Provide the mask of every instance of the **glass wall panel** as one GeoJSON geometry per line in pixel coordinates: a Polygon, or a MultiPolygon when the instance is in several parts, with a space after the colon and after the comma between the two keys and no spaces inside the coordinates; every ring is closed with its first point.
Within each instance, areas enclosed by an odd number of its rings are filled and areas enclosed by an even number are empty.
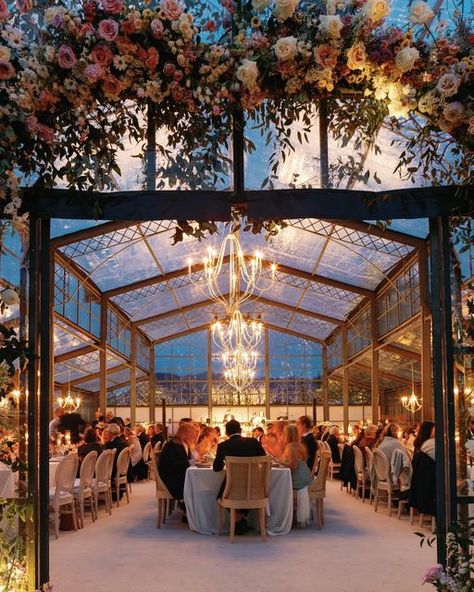
{"type": "Polygon", "coordinates": [[[370,345],[371,341],[370,322],[370,309],[369,307],[365,309],[351,321],[348,327],[348,349],[349,357],[353,356],[370,345]]]}
{"type": "Polygon", "coordinates": [[[107,310],[107,344],[109,345],[117,351],[130,358],[131,346],[131,330],[129,324],[113,310],[109,307],[107,310]]]}

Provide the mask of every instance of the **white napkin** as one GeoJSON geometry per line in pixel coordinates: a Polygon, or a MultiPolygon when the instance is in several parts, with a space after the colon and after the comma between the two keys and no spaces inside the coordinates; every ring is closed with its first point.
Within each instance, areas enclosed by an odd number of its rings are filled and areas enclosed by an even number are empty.
{"type": "Polygon", "coordinates": [[[297,490],[297,526],[306,526],[310,524],[311,514],[311,507],[309,494],[308,487],[304,487],[304,488],[297,490]]]}

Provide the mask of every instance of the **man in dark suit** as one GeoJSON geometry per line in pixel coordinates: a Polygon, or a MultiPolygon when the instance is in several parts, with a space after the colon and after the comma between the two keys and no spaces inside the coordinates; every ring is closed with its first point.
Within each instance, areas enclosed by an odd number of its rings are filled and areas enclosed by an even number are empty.
{"type": "MultiPolygon", "coordinates": [[[[254,438],[246,438],[241,435],[242,430],[240,423],[236,420],[229,420],[226,425],[226,435],[228,439],[218,445],[215,459],[213,465],[213,470],[217,472],[224,470],[226,456],[248,457],[259,456],[265,456],[266,454],[260,442],[254,438]]],[[[235,534],[243,534],[249,530],[246,518],[248,511],[241,510],[236,512],[235,534]]],[[[221,497],[225,487],[225,480],[224,478],[218,497],[221,497]]]]}
{"type": "Polygon", "coordinates": [[[302,416],[296,421],[296,425],[301,442],[306,448],[308,453],[307,464],[311,471],[313,470],[313,466],[315,461],[317,446],[316,441],[313,434],[311,430],[311,419],[307,416],[302,416]]]}
{"type": "Polygon", "coordinates": [[[152,447],[153,449],[157,443],[161,442],[162,445],[165,441],[164,433],[162,424],[158,423],[156,424],[155,425],[155,432],[153,436],[152,436],[150,440],[152,447]]]}
{"type": "MultiPolygon", "coordinates": [[[[116,453],[114,458],[111,479],[114,480],[117,472],[117,460],[119,455],[122,450],[129,446],[122,436],[121,428],[118,424],[112,423],[104,430],[103,437],[105,443],[104,445],[104,449],[116,449],[116,453]]],[[[127,476],[127,481],[132,482],[131,465],[129,465],[127,476]]],[[[121,485],[120,496],[121,497],[126,486],[121,485]]],[[[113,498],[115,498],[115,490],[113,487],[113,498]]]]}
{"type": "Polygon", "coordinates": [[[149,437],[148,436],[145,432],[145,430],[143,426],[139,424],[138,423],[135,427],[135,433],[140,443],[142,450],[143,450],[146,445],[149,441],[149,437]]]}

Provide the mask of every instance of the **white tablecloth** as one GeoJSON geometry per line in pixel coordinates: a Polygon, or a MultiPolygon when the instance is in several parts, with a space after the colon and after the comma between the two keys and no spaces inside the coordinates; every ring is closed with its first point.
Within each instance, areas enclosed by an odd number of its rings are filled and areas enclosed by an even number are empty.
{"type": "MultiPolygon", "coordinates": [[[[200,534],[218,534],[218,515],[217,496],[226,472],[215,472],[210,468],[202,468],[192,467],[187,470],[184,488],[184,500],[186,507],[188,522],[191,529],[200,534]]],[[[272,536],[288,534],[291,530],[293,515],[293,496],[291,474],[290,469],[282,468],[272,468],[270,472],[269,495],[269,507],[267,511],[267,533],[272,536]]],[[[254,511],[250,511],[249,523],[253,525],[259,523],[255,521],[254,511]]],[[[227,521],[228,512],[224,512],[224,516],[227,521]]]]}
{"type": "MultiPolygon", "coordinates": [[[[17,497],[18,472],[12,472],[8,466],[0,462],[0,498],[12,498],[17,497]]],[[[58,466],[58,462],[51,461],[49,464],[49,486],[50,488],[55,486],[55,478],[56,470],[58,466]]]]}

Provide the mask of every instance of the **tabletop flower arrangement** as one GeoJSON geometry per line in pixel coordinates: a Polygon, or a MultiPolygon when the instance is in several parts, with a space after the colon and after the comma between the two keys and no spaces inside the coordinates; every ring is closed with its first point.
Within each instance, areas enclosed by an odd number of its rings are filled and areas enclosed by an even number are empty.
{"type": "Polygon", "coordinates": [[[447,555],[447,565],[444,569],[443,565],[438,564],[429,569],[422,579],[423,583],[433,585],[435,589],[441,592],[469,592],[474,589],[474,561],[469,551],[465,552],[460,545],[459,537],[453,532],[449,532],[446,537],[447,555]]]}
{"type": "Polygon", "coordinates": [[[297,0],[221,0],[222,12],[214,18],[203,20],[207,3],[197,2],[191,13],[179,0],[162,0],[158,2],[126,2],[122,0],[86,0],[77,3],[49,2],[36,6],[29,0],[18,0],[12,10],[6,0],[0,0],[0,164],[3,180],[0,189],[6,215],[16,215],[21,204],[17,175],[39,175],[47,187],[60,180],[75,188],[99,188],[114,186],[113,173],[118,174],[117,151],[127,135],[138,143],[143,137],[143,119],[146,106],[154,104],[156,124],[167,127],[169,143],[190,155],[207,144],[214,148],[228,141],[230,126],[229,114],[239,107],[251,113],[264,108],[266,126],[279,125],[282,111],[291,117],[297,111],[328,97],[336,98],[334,109],[345,110],[343,97],[357,97],[361,105],[368,102],[378,110],[375,119],[383,120],[387,115],[407,119],[421,113],[432,128],[452,134],[461,145],[472,150],[474,129],[472,82],[474,67],[473,34],[469,25],[458,17],[453,28],[438,27],[436,37],[430,32],[434,14],[423,0],[411,4],[408,27],[387,26],[384,19],[391,13],[388,0],[330,0],[307,3],[297,0]]]}

